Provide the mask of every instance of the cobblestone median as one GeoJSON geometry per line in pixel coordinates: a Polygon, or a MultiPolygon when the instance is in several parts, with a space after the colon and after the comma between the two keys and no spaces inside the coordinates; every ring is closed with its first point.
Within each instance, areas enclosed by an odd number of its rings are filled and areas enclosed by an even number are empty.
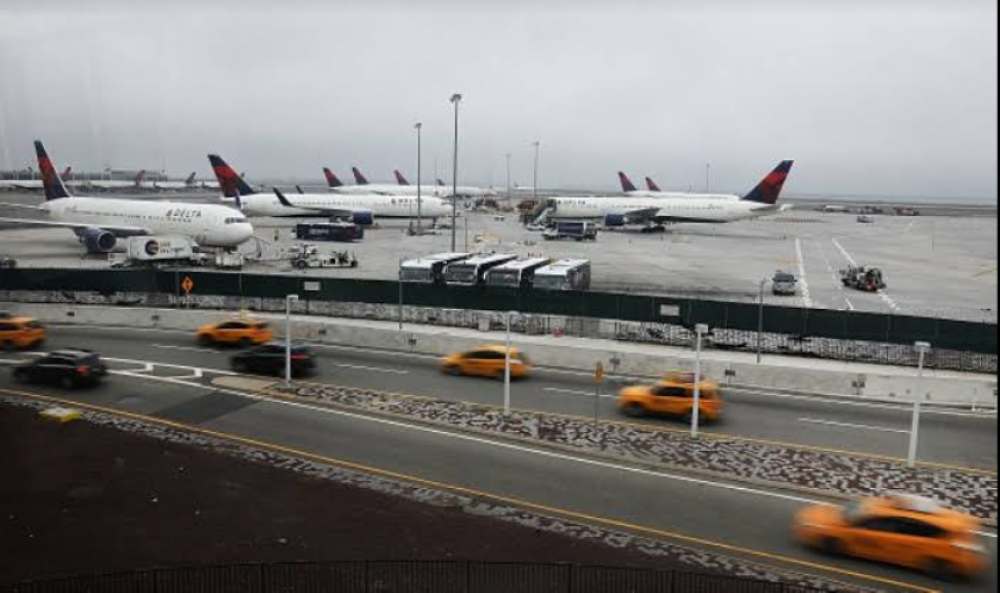
{"type": "MultiPolygon", "coordinates": [[[[149,422],[98,412],[84,411],[82,420],[175,444],[192,446],[321,479],[439,507],[458,510],[469,515],[495,520],[542,532],[562,535],[619,549],[632,551],[685,565],[695,572],[704,571],[816,589],[822,591],[852,593],[874,593],[879,590],[850,585],[819,577],[800,574],[698,549],[585,524],[493,502],[452,493],[263,449],[149,422]]],[[[51,406],[42,402],[14,397],[0,396],[0,405],[15,405],[40,410],[51,406]]]]}
{"type": "Polygon", "coordinates": [[[906,492],[929,497],[995,525],[997,521],[997,475],[935,467],[908,468],[892,460],[709,436],[694,440],[686,433],[645,428],[634,424],[598,423],[582,419],[519,411],[505,417],[499,409],[479,405],[444,401],[334,386],[300,385],[289,391],[282,386],[276,392],[321,402],[392,414],[454,427],[535,440],[645,462],[652,462],[689,471],[721,475],[729,478],[854,497],[861,497],[890,492],[906,492]]]}

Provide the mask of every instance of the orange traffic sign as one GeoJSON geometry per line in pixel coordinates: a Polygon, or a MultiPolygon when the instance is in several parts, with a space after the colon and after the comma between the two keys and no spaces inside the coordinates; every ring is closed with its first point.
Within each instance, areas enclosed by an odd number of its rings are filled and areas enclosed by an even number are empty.
{"type": "Polygon", "coordinates": [[[188,294],[192,292],[195,287],[195,284],[193,280],[190,276],[186,276],[181,283],[181,287],[184,292],[188,294]]]}

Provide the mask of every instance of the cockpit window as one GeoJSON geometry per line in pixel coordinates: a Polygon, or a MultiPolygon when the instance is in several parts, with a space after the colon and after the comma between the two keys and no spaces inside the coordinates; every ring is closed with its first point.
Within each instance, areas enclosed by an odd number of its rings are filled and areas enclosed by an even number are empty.
{"type": "Polygon", "coordinates": [[[241,217],[235,217],[231,218],[227,218],[224,223],[227,225],[240,224],[244,224],[248,222],[247,218],[241,217]]]}

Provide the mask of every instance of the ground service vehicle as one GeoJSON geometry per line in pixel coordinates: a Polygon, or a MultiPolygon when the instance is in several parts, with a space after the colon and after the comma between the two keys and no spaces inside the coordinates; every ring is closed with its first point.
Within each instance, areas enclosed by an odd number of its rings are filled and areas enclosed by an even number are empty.
{"type": "Polygon", "coordinates": [[[422,258],[403,262],[400,269],[400,280],[405,283],[440,284],[445,283],[445,272],[448,266],[470,258],[472,254],[466,253],[443,253],[422,258]]]}
{"type": "Polygon", "coordinates": [[[290,253],[292,267],[299,270],[311,268],[328,268],[332,267],[345,268],[358,268],[358,262],[356,257],[347,252],[322,253],[316,245],[308,244],[302,244],[295,247],[290,253]]]}
{"type": "Polygon", "coordinates": [[[3,255],[0,259],[0,269],[7,269],[9,270],[16,269],[18,264],[16,259],[11,258],[3,255]]]}
{"type": "MultiPolygon", "coordinates": [[[[272,342],[238,353],[231,358],[231,365],[234,371],[241,373],[248,373],[272,375],[281,375],[286,371],[287,357],[287,352],[285,343],[272,342]]],[[[308,374],[315,370],[317,364],[315,355],[309,347],[301,345],[293,345],[291,351],[291,365],[293,375],[300,376],[308,374]]]]}
{"type": "Polygon", "coordinates": [[[233,319],[203,326],[197,330],[197,341],[203,345],[236,345],[244,348],[271,342],[274,338],[274,333],[268,322],[264,321],[248,319],[233,319]]]}
{"type": "Polygon", "coordinates": [[[596,224],[585,221],[556,221],[542,233],[545,240],[559,240],[566,239],[580,241],[596,241],[598,236],[598,228],[596,224]]]}
{"type": "Polygon", "coordinates": [[[946,509],[933,501],[905,494],[894,494],[881,498],[866,499],[844,508],[821,505],[807,508],[797,515],[793,529],[795,537],[804,545],[834,555],[846,555],[922,571],[947,579],[973,577],[985,571],[989,564],[986,550],[976,534],[980,527],[979,521],[965,514],[946,509]]]}
{"type": "Polygon", "coordinates": [[[41,383],[59,385],[67,389],[97,385],[107,376],[108,370],[97,354],[88,350],[80,349],[67,349],[54,352],[38,359],[15,367],[13,375],[18,382],[27,383],[41,383]]]}
{"type": "Polygon", "coordinates": [[[538,290],[565,291],[585,291],[590,289],[591,283],[591,263],[587,260],[560,260],[535,271],[534,288],[538,290]]]}
{"type": "Polygon", "coordinates": [[[863,266],[851,266],[840,271],[841,281],[845,287],[865,292],[877,292],[887,287],[882,271],[877,268],[871,268],[863,266]]]}
{"type": "Polygon", "coordinates": [[[0,350],[11,350],[32,348],[44,343],[47,336],[44,326],[35,319],[24,317],[12,317],[0,318],[0,350]]]}
{"type": "Polygon", "coordinates": [[[798,280],[795,275],[787,272],[777,271],[772,280],[772,290],[774,295],[779,296],[796,296],[798,292],[798,280]]]}
{"type": "Polygon", "coordinates": [[[487,273],[493,269],[516,259],[517,255],[503,254],[494,254],[492,255],[476,255],[470,258],[450,265],[446,268],[445,275],[446,283],[450,285],[477,286],[485,284],[487,273]]]}
{"type": "MultiPolygon", "coordinates": [[[[670,377],[653,386],[636,386],[623,389],[619,394],[618,403],[619,409],[625,414],[632,417],[640,417],[648,415],[658,415],[678,417],[690,421],[693,415],[694,407],[695,384],[693,380],[681,375],[670,377]]],[[[704,380],[701,384],[700,394],[699,417],[702,422],[716,422],[722,419],[724,405],[717,383],[704,380]]]]}
{"type": "Polygon", "coordinates": [[[353,242],[362,240],[364,236],[364,229],[360,225],[344,222],[331,222],[327,223],[298,223],[294,231],[296,240],[343,242],[353,242]]]}
{"type": "Polygon", "coordinates": [[[516,260],[492,269],[487,275],[487,285],[493,287],[512,288],[519,289],[523,288],[527,289],[533,286],[535,274],[537,270],[548,265],[552,260],[545,258],[531,258],[533,259],[516,260]]]}
{"type": "MultiPolygon", "coordinates": [[[[444,358],[440,365],[442,372],[455,376],[470,376],[491,378],[501,380],[505,379],[506,371],[507,348],[503,346],[484,346],[468,352],[452,354],[444,358]]],[[[529,376],[531,371],[531,364],[525,355],[517,349],[511,347],[510,351],[512,379],[523,379],[529,376]]]]}

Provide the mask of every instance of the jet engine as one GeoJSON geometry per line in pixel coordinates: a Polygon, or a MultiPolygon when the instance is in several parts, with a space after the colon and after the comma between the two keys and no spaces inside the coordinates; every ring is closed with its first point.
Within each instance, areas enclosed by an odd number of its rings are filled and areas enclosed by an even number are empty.
{"type": "Polygon", "coordinates": [[[82,244],[83,242],[89,254],[107,254],[111,252],[117,244],[117,237],[111,232],[98,228],[88,228],[77,233],[82,244]]]}

